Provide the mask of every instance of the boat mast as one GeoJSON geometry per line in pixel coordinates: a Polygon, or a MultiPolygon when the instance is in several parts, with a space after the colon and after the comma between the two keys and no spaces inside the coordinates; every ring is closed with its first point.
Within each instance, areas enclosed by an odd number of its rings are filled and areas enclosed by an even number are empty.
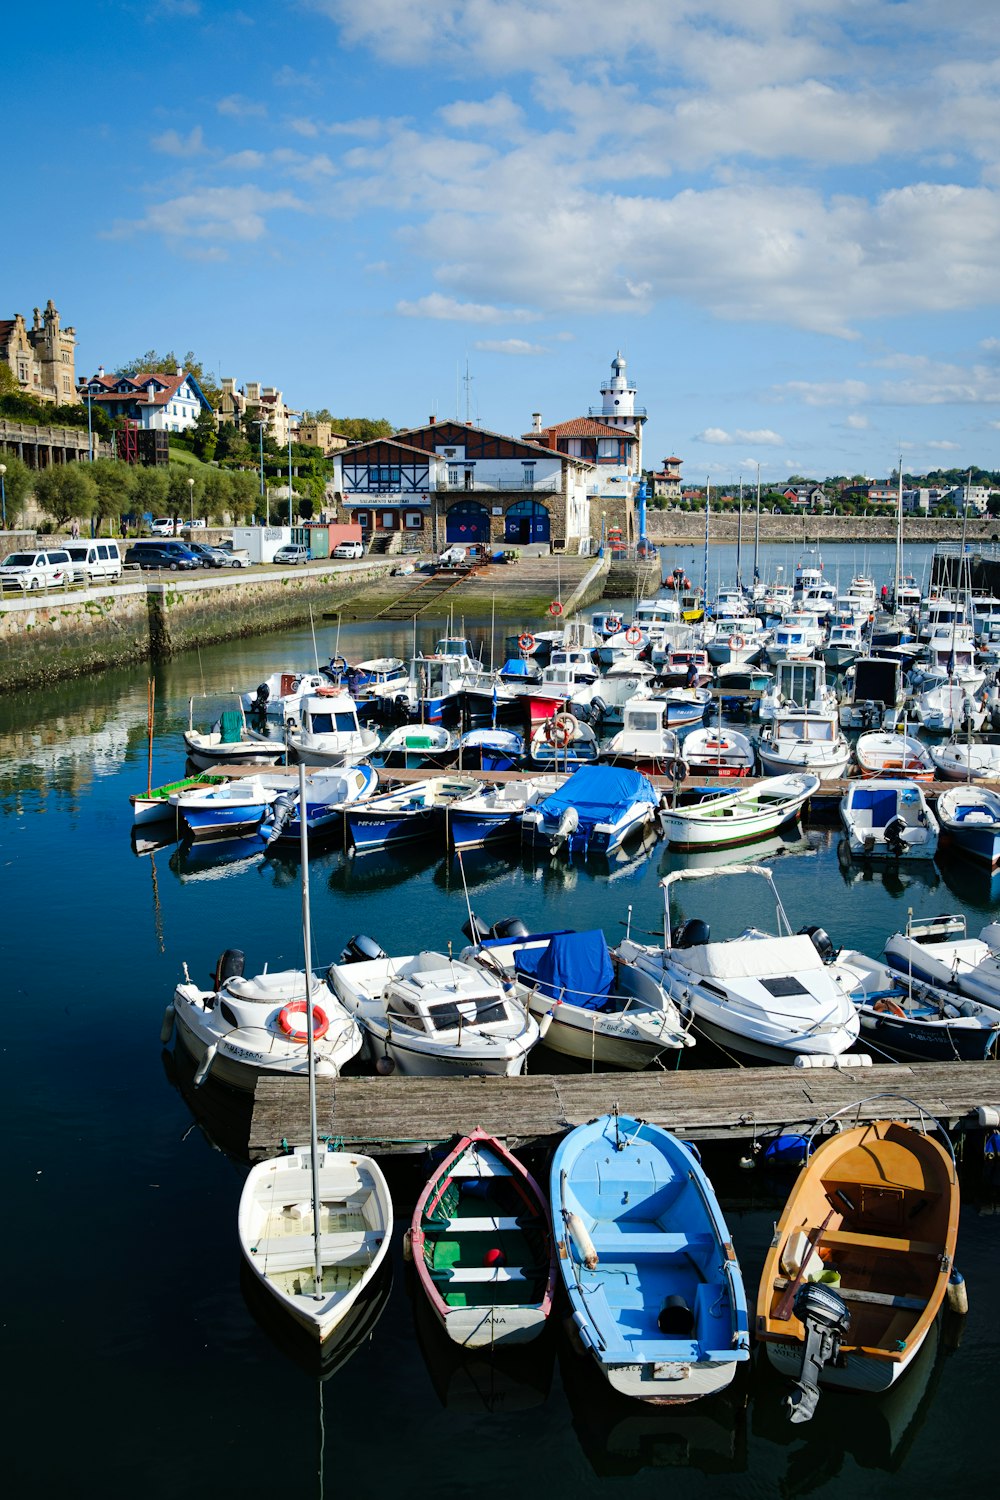
{"type": "Polygon", "coordinates": [[[702,605],[705,618],[707,618],[708,590],[708,557],[710,513],[710,480],[706,476],[705,532],[704,543],[703,574],[703,596],[702,605]]]}
{"type": "Polygon", "coordinates": [[[894,587],[893,594],[893,612],[898,614],[898,603],[902,564],[903,495],[902,460],[902,453],[900,448],[898,476],[897,517],[897,528],[894,587]]]}
{"type": "Polygon", "coordinates": [[[322,1300],[323,1269],[320,1242],[321,1235],[316,1090],[315,1053],[315,1036],[308,858],[308,814],[305,761],[299,761],[299,800],[302,922],[306,999],[307,1042],[311,1169],[313,1221],[315,1300],[322,1300]]]}
{"type": "Polygon", "coordinates": [[[760,503],[761,497],[760,466],[757,462],[756,500],[753,571],[753,579],[755,586],[760,580],[758,563],[760,520],[760,503]]]}
{"type": "Polygon", "coordinates": [[[742,549],[742,518],[743,496],[743,486],[742,475],[739,480],[737,545],[736,560],[736,579],[737,589],[742,591],[741,561],[742,549]]]}

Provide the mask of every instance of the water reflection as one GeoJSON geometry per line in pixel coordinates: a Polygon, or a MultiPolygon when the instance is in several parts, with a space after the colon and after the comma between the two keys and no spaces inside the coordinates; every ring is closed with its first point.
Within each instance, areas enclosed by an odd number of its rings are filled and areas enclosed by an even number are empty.
{"type": "Polygon", "coordinates": [[[933,891],[941,884],[941,877],[935,862],[926,859],[894,861],[852,859],[846,839],[840,839],[837,845],[837,861],[843,883],[849,887],[880,884],[891,897],[898,898],[917,886],[933,891]]]}
{"type": "Polygon", "coordinates": [[[454,1413],[479,1413],[499,1414],[524,1411],[542,1405],[550,1393],[555,1353],[554,1331],[549,1328],[529,1344],[491,1351],[463,1349],[453,1341],[442,1327],[411,1271],[408,1277],[416,1338],[435,1392],[442,1406],[454,1413]]]}
{"type": "MultiPolygon", "coordinates": [[[[325,1382],[344,1367],[353,1356],[373,1337],[375,1329],[390,1300],[393,1282],[392,1261],[386,1260],[364,1290],[343,1320],[322,1344],[281,1310],[247,1265],[241,1261],[240,1287],[247,1309],[270,1343],[308,1375],[325,1382]]],[[[338,1441],[344,1435],[338,1431],[338,1441]]]]}
{"type": "Polygon", "coordinates": [[[949,851],[942,851],[939,860],[941,877],[948,889],[963,905],[983,914],[993,914],[1000,901],[1000,869],[990,870],[984,865],[949,851]]]}
{"type": "Polygon", "coordinates": [[[248,1147],[253,1109],[253,1095],[229,1088],[209,1076],[200,1088],[194,1086],[195,1062],[178,1038],[173,1050],[164,1049],[161,1055],[164,1074],[168,1082],[180,1095],[192,1116],[194,1124],[212,1149],[220,1151],[242,1165],[250,1165],[248,1147]]]}
{"type": "Polygon", "coordinates": [[[352,852],[333,858],[327,883],[330,890],[343,895],[363,896],[388,889],[423,872],[440,859],[441,851],[433,839],[426,842],[415,842],[387,848],[367,851],[362,855],[356,855],[352,852]]]}
{"type": "Polygon", "coordinates": [[[659,873],[662,877],[675,870],[709,868],[741,863],[755,864],[785,855],[816,853],[822,838],[820,834],[807,835],[797,824],[751,843],[728,849],[683,851],[665,847],[659,862],[659,873]]]}

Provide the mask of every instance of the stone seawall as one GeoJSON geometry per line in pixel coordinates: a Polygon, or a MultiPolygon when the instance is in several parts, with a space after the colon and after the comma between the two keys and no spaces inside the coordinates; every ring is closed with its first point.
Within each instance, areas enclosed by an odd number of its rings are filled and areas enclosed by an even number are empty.
{"type": "MultiPolygon", "coordinates": [[[[801,543],[818,541],[861,542],[895,542],[896,520],[894,515],[867,517],[806,514],[799,515],[760,515],[760,535],[762,542],[801,543]]],[[[650,541],[661,544],[673,542],[702,543],[704,538],[704,512],[676,512],[648,511],[647,532],[650,541]]],[[[954,519],[904,517],[904,543],[958,541],[961,537],[961,522],[954,519]]],[[[713,542],[736,542],[739,523],[737,514],[713,510],[710,519],[710,535],[713,542]]],[[[967,537],[968,542],[1000,541],[1000,517],[968,522],[967,537]]],[[[755,520],[752,510],[745,509],[743,516],[743,544],[753,543],[755,520]]]]}
{"type": "Polygon", "coordinates": [[[321,570],[284,570],[241,578],[231,577],[149,583],[137,580],[106,589],[91,589],[34,598],[5,598],[0,609],[0,693],[149,659],[161,659],[203,643],[259,634],[297,624],[333,608],[389,569],[389,562],[367,563],[321,570]]]}

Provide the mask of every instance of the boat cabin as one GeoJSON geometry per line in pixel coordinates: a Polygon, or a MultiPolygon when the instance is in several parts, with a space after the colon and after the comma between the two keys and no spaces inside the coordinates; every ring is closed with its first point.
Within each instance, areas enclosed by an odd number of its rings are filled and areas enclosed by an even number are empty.
{"type": "Polygon", "coordinates": [[[804,709],[819,706],[823,703],[827,688],[825,663],[818,660],[803,661],[784,661],[779,663],[776,668],[773,692],[778,701],[791,706],[804,709]]]}

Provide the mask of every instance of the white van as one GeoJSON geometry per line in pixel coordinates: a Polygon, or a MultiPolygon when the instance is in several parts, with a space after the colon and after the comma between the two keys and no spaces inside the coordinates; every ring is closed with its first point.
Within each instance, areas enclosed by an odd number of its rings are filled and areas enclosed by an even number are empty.
{"type": "Polygon", "coordinates": [[[87,542],[72,542],[65,547],[72,562],[74,581],[86,583],[118,581],[122,575],[122,560],[118,543],[114,541],[91,541],[87,542]]]}

